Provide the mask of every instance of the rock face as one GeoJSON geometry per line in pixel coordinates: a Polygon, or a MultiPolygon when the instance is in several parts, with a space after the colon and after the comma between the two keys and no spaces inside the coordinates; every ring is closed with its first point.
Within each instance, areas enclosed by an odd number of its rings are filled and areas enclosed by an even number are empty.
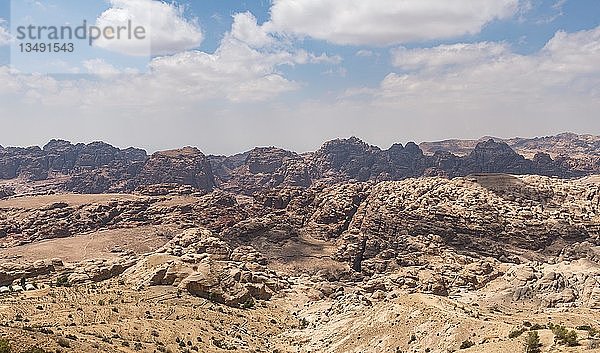
{"type": "Polygon", "coordinates": [[[533,170],[533,163],[515,152],[505,142],[497,142],[491,139],[484,142],[479,143],[469,155],[461,159],[460,167],[456,174],[466,175],[472,173],[497,173],[520,174],[532,174],[533,170]]]}
{"type": "Polygon", "coordinates": [[[309,168],[304,158],[296,153],[272,147],[266,148],[256,148],[242,155],[237,155],[230,158],[226,157],[222,158],[212,157],[213,168],[217,171],[219,187],[228,191],[250,195],[259,191],[280,187],[308,187],[312,184],[309,168]]]}
{"type": "Polygon", "coordinates": [[[389,150],[383,151],[376,147],[367,144],[354,137],[346,140],[336,140],[328,142],[312,156],[315,176],[327,180],[341,181],[398,180],[422,175],[431,162],[427,160],[420,149],[413,143],[408,143],[405,148],[399,144],[393,145],[389,150]]]}
{"type": "Polygon", "coordinates": [[[502,278],[505,283],[504,290],[512,294],[512,301],[537,300],[541,306],[545,308],[568,307],[579,307],[596,308],[600,307],[600,293],[599,284],[597,279],[600,273],[597,265],[586,259],[580,259],[569,265],[562,263],[553,265],[537,263],[522,265],[511,268],[502,278]]]}
{"type": "MultiPolygon", "coordinates": [[[[538,137],[529,139],[523,138],[504,139],[492,138],[496,142],[504,142],[516,152],[526,158],[534,160],[541,159],[535,155],[544,156],[542,165],[536,165],[536,173],[542,173],[542,175],[551,175],[549,171],[550,167],[554,171],[562,169],[573,175],[594,174],[600,172],[600,137],[591,135],[579,135],[571,133],[563,133],[554,136],[538,137]],[[551,157],[555,163],[550,162],[546,156],[551,157]]],[[[491,137],[485,137],[479,140],[448,140],[436,142],[425,142],[419,145],[428,156],[440,152],[449,153],[459,156],[466,156],[473,151],[478,143],[487,141],[491,137]]],[[[554,174],[558,176],[564,176],[561,174],[554,174]]]]}
{"type": "Polygon", "coordinates": [[[196,296],[233,307],[252,306],[255,300],[268,300],[281,289],[288,287],[288,283],[280,278],[274,271],[268,270],[265,266],[265,261],[256,250],[248,246],[232,251],[229,245],[218,238],[207,229],[197,228],[188,230],[178,235],[156,253],[148,256],[126,271],[123,275],[125,282],[133,285],[137,288],[148,286],[166,285],[175,286],[196,296]]]}
{"type": "Polygon", "coordinates": [[[511,140],[489,139],[478,141],[461,141],[457,140],[422,144],[427,154],[414,143],[396,144],[385,150],[367,144],[355,137],[330,141],[315,152],[302,155],[274,147],[256,148],[250,151],[232,156],[205,156],[196,148],[188,147],[177,150],[157,152],[148,158],[145,151],[132,148],[122,150],[101,142],[74,145],[66,141],[53,140],[42,149],[37,147],[22,148],[0,147],[0,180],[18,179],[24,181],[60,180],[57,190],[84,193],[126,192],[163,183],[162,191],[155,190],[150,193],[174,193],[178,185],[190,186],[197,192],[208,192],[215,188],[247,195],[279,188],[299,187],[308,188],[313,185],[331,185],[344,182],[391,181],[424,176],[460,177],[476,173],[488,173],[533,174],[566,178],[583,176],[600,172],[600,138],[563,134],[557,136],[531,140],[515,139],[511,140]],[[166,185],[172,185],[169,191],[164,191],[166,185]],[[567,155],[570,150],[577,152],[567,155]]]}
{"type": "Polygon", "coordinates": [[[15,193],[14,189],[7,187],[0,187],[0,199],[4,199],[15,195],[15,193]]]}
{"type": "Polygon", "coordinates": [[[337,256],[358,271],[377,272],[387,269],[422,264],[420,255],[427,244],[452,248],[456,252],[472,251],[482,256],[491,257],[507,262],[515,262],[511,248],[541,252],[555,243],[588,240],[598,241],[596,222],[599,212],[598,185],[556,180],[533,176],[518,178],[507,175],[481,175],[468,178],[458,178],[451,180],[440,178],[410,179],[398,182],[383,182],[371,187],[362,187],[327,189],[314,201],[318,205],[308,220],[307,227],[313,234],[327,234],[342,241],[337,256]],[[572,199],[567,195],[577,195],[572,199]]]}
{"type": "Polygon", "coordinates": [[[42,149],[37,147],[23,148],[0,148],[0,179],[10,179],[19,178],[29,181],[38,181],[50,178],[57,174],[73,176],[63,187],[67,190],[78,192],[95,193],[110,191],[127,191],[133,178],[139,171],[147,159],[145,151],[132,148],[122,150],[101,142],[74,145],[66,141],[58,140],[52,140],[42,149]]]}
{"type": "Polygon", "coordinates": [[[199,190],[206,191],[212,190],[215,186],[215,182],[210,163],[206,157],[196,148],[187,147],[179,150],[175,150],[159,152],[152,155],[145,164],[134,182],[138,185],[147,185],[169,183],[183,185],[189,185],[199,190]]]}
{"type": "Polygon", "coordinates": [[[7,147],[9,148],[0,148],[0,179],[11,179],[19,177],[33,181],[46,179],[49,173],[48,162],[43,151],[39,147],[19,148],[7,147]]]}

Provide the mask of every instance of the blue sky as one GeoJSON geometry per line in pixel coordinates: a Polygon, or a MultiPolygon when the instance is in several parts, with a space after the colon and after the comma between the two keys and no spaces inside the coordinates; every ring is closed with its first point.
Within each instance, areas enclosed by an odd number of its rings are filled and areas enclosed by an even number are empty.
{"type": "Polygon", "coordinates": [[[0,111],[0,118],[13,129],[0,131],[0,145],[41,144],[54,137],[86,142],[102,140],[121,146],[135,145],[154,150],[193,144],[210,153],[232,153],[259,145],[275,145],[301,151],[316,149],[324,140],[355,135],[384,148],[395,142],[420,141],[448,138],[476,138],[486,134],[504,137],[545,135],[566,131],[600,134],[600,67],[600,1],[594,0],[362,0],[185,1],[133,0],[12,0],[12,12],[7,0],[0,7],[0,111]],[[92,47],[78,42],[75,54],[33,56],[14,52],[19,42],[9,40],[11,25],[28,22],[62,25],[83,19],[100,27],[118,25],[123,18],[134,18],[152,32],[146,55],[141,43],[98,40],[92,47]]]}

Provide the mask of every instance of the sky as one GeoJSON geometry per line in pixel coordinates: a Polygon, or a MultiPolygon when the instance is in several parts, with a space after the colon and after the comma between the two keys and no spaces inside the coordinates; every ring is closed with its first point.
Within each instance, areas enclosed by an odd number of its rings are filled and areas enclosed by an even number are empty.
{"type": "Polygon", "coordinates": [[[567,131],[600,135],[600,0],[257,0],[251,1],[191,0],[170,1],[148,0],[2,0],[0,7],[0,140],[2,146],[42,145],[55,137],[77,142],[105,141],[120,147],[136,146],[153,151],[194,145],[209,154],[233,154],[258,146],[276,146],[301,152],[315,150],[326,140],[354,136],[386,149],[392,144],[457,138],[545,136],[567,131]],[[74,43],[73,53],[22,53],[18,44],[36,41],[15,38],[18,25],[76,26],[84,21],[101,29],[132,23],[147,30],[144,40],[98,38],[90,46],[86,40],[54,40],[62,44],[74,43]]]}

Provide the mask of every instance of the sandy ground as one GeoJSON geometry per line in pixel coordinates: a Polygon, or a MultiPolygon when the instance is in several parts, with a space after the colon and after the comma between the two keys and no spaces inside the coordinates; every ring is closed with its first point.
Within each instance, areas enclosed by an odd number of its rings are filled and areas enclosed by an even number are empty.
{"type": "Polygon", "coordinates": [[[65,203],[70,206],[75,207],[93,203],[105,203],[110,201],[129,200],[136,200],[143,199],[145,197],[128,194],[101,194],[93,195],[71,194],[58,194],[54,195],[28,196],[16,197],[4,200],[0,200],[0,209],[5,208],[36,209],[51,205],[55,203],[65,203]]]}
{"type": "Polygon", "coordinates": [[[151,252],[163,246],[168,240],[162,234],[161,227],[148,226],[131,229],[111,229],[72,237],[47,240],[11,248],[0,248],[0,263],[9,261],[30,263],[40,259],[46,259],[59,258],[66,262],[79,262],[85,260],[101,258],[106,259],[117,259],[120,252],[132,252],[136,254],[142,254],[151,252]]]}

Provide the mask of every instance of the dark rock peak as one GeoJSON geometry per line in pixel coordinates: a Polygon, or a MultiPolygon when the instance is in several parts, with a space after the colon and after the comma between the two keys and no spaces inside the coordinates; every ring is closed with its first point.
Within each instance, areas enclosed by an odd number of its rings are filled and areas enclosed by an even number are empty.
{"type": "Polygon", "coordinates": [[[254,174],[263,173],[263,174],[274,173],[280,168],[282,167],[287,159],[301,159],[300,156],[293,152],[274,147],[260,147],[249,151],[244,164],[247,165],[250,173],[254,174]]]}
{"type": "Polygon", "coordinates": [[[51,139],[43,148],[43,150],[47,152],[53,151],[64,150],[66,149],[76,147],[70,142],[65,140],[59,139],[51,139]]]}
{"type": "Polygon", "coordinates": [[[154,157],[161,156],[172,158],[187,158],[197,156],[204,156],[204,154],[196,147],[187,146],[182,148],[169,150],[159,151],[155,152],[152,156],[154,157]]]}
{"type": "Polygon", "coordinates": [[[53,139],[44,146],[42,150],[47,153],[76,153],[80,154],[84,153],[88,154],[92,154],[96,151],[101,151],[104,153],[110,153],[114,155],[122,154],[127,156],[136,157],[135,159],[146,158],[147,154],[145,150],[132,147],[129,147],[125,149],[120,149],[104,142],[98,141],[87,144],[81,143],[73,144],[69,141],[58,139],[53,139]]]}
{"type": "Polygon", "coordinates": [[[552,163],[554,162],[550,155],[546,153],[540,152],[539,152],[535,154],[532,160],[536,163],[552,163]]]}
{"type": "Polygon", "coordinates": [[[414,142],[408,142],[405,147],[405,149],[408,153],[415,154],[423,154],[423,153],[419,146],[414,142]]]}
{"type": "Polygon", "coordinates": [[[263,156],[274,156],[281,159],[285,158],[289,158],[300,157],[297,153],[283,149],[275,147],[257,147],[247,152],[245,162],[246,162],[255,158],[263,156]]]}
{"type": "MultiPolygon", "coordinates": [[[[563,132],[565,133],[560,133],[555,136],[559,138],[570,139],[578,139],[579,137],[579,135],[572,132],[563,132]]],[[[551,136],[547,136],[546,138],[551,138],[551,136]]]]}
{"type": "Polygon", "coordinates": [[[194,147],[183,147],[185,148],[155,152],[147,161],[137,176],[135,185],[170,184],[190,185],[200,190],[209,191],[215,187],[215,181],[210,162],[206,156],[198,149],[194,147]]]}
{"type": "Polygon", "coordinates": [[[480,142],[476,145],[474,151],[471,153],[484,152],[489,152],[511,154],[518,155],[506,142],[500,141],[496,141],[495,139],[491,138],[485,141],[480,142]]]}
{"type": "Polygon", "coordinates": [[[320,150],[321,151],[325,151],[334,150],[340,148],[348,149],[369,151],[370,150],[380,150],[378,147],[370,145],[358,138],[354,136],[346,139],[335,139],[324,143],[320,150]]]}
{"type": "Polygon", "coordinates": [[[386,151],[391,152],[397,152],[402,151],[404,150],[404,146],[400,143],[395,143],[386,151]]]}

